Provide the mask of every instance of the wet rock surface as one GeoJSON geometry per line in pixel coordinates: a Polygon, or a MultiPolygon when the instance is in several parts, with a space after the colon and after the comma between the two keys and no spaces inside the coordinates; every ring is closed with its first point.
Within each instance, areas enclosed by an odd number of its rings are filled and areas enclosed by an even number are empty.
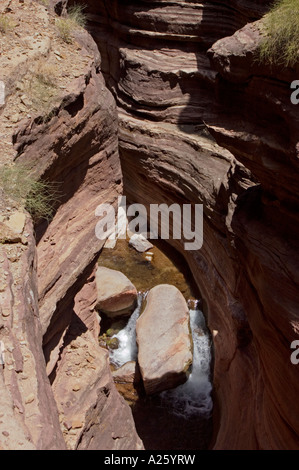
{"type": "Polygon", "coordinates": [[[58,405],[61,426],[68,449],[73,450],[143,450],[143,445],[135,430],[135,427],[130,408],[116,390],[109,366],[108,351],[100,347],[97,340],[86,327],[85,316],[77,312],[79,315],[73,314],[71,324],[65,339],[65,345],[52,378],[52,385],[55,399],[58,405]]]}

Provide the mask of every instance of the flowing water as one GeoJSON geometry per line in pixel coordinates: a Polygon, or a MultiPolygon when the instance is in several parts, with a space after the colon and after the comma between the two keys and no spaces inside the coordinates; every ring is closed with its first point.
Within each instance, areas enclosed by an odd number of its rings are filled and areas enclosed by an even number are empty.
{"type": "Polygon", "coordinates": [[[137,307],[127,322],[112,338],[118,338],[118,348],[109,350],[110,359],[112,370],[117,369],[127,362],[136,360],[138,352],[136,342],[136,322],[145,305],[145,301],[148,290],[156,285],[168,283],[174,285],[181,291],[189,305],[190,320],[193,342],[193,364],[187,382],[175,388],[150,397],[146,396],[142,387],[131,384],[116,384],[119,391],[131,406],[136,428],[143,442],[146,449],[157,450],[175,450],[204,449],[208,448],[212,430],[211,423],[212,400],[211,395],[212,390],[211,379],[211,342],[209,332],[206,326],[204,316],[200,308],[199,294],[184,260],[175,251],[174,255],[165,245],[158,245],[150,250],[151,255],[139,253],[129,247],[126,240],[119,240],[115,249],[104,249],[99,260],[100,265],[122,271],[135,285],[139,292],[137,307]]]}
{"type": "Polygon", "coordinates": [[[139,317],[143,302],[144,294],[139,292],[138,297],[137,306],[128,321],[127,325],[121,330],[116,334],[111,337],[113,338],[117,338],[119,342],[118,349],[111,349],[109,352],[110,358],[110,362],[117,367],[119,367],[130,361],[135,361],[137,357],[136,330],[135,328],[138,317],[139,317]]]}
{"type": "Polygon", "coordinates": [[[211,395],[212,387],[210,375],[211,363],[211,347],[209,335],[207,331],[203,314],[199,309],[190,309],[190,324],[192,333],[193,345],[193,361],[191,373],[187,381],[183,384],[172,390],[166,391],[161,393],[162,404],[171,408],[172,412],[187,419],[195,415],[209,417],[213,407],[211,395]]]}
{"type": "MultiPolygon", "coordinates": [[[[190,325],[192,334],[193,346],[193,362],[191,372],[186,382],[172,390],[166,391],[160,394],[162,406],[165,406],[175,414],[187,419],[194,415],[199,415],[209,417],[212,410],[212,402],[211,395],[212,387],[210,379],[211,357],[211,348],[209,335],[205,324],[205,320],[202,312],[198,309],[189,309],[190,315],[190,325]]],[[[127,362],[137,360],[137,356],[136,331],[135,326],[140,313],[143,301],[145,297],[143,293],[139,293],[138,300],[138,304],[125,327],[112,337],[118,338],[119,344],[118,348],[110,351],[110,362],[119,368],[127,362]]]]}

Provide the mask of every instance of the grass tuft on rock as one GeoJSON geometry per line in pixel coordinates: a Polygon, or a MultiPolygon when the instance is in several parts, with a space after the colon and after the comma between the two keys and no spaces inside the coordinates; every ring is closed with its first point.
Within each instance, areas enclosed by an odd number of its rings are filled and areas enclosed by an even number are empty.
{"type": "Polygon", "coordinates": [[[56,81],[54,68],[43,59],[39,59],[33,66],[27,81],[27,86],[25,89],[26,94],[31,101],[35,110],[39,112],[45,113],[49,113],[51,110],[55,101],[57,93],[56,81]]]}
{"type": "Polygon", "coordinates": [[[55,20],[55,23],[58,35],[64,43],[71,44],[73,41],[73,32],[79,27],[84,28],[86,25],[86,17],[84,13],[85,5],[76,4],[69,8],[68,13],[66,17],[60,17],[55,20]]]}
{"type": "Polygon", "coordinates": [[[87,6],[79,4],[75,4],[69,8],[68,13],[68,17],[74,24],[83,28],[85,28],[87,22],[86,17],[87,16],[83,13],[86,7],[87,6]]]}
{"type": "Polygon", "coordinates": [[[258,54],[260,62],[269,64],[270,65],[293,66],[298,62],[299,54],[299,0],[276,0],[268,13],[264,16],[263,21],[262,31],[264,38],[259,49],[258,54]]]}
{"type": "Polygon", "coordinates": [[[31,215],[34,221],[42,219],[51,220],[54,211],[53,206],[58,197],[57,185],[34,177],[29,169],[23,165],[13,164],[15,165],[3,165],[0,169],[0,184],[5,194],[19,205],[25,208],[31,215]]]}

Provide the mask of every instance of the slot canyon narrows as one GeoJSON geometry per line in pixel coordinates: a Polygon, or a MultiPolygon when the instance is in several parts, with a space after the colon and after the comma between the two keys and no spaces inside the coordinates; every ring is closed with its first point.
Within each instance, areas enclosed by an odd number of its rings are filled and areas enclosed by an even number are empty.
{"type": "Polygon", "coordinates": [[[271,1],[253,0],[212,1],[178,0],[2,0],[0,10],[0,450],[94,450],[111,451],[178,450],[299,450],[299,353],[299,288],[299,213],[298,114],[299,56],[291,41],[298,41],[299,1],[280,0],[274,8],[271,1]],[[99,223],[109,207],[118,216],[116,238],[106,231],[104,237],[99,237],[99,223]],[[165,238],[163,211],[156,221],[156,237],[151,229],[153,207],[165,208],[171,233],[165,238]],[[279,53],[270,39],[284,34],[286,21],[291,35],[281,38],[279,53]],[[201,206],[199,220],[193,214],[186,225],[183,216],[201,206]],[[190,248],[191,236],[203,239],[200,246],[190,248]],[[187,227],[182,236],[175,236],[178,228],[187,227]],[[145,217],[133,223],[144,209],[145,217]]]}

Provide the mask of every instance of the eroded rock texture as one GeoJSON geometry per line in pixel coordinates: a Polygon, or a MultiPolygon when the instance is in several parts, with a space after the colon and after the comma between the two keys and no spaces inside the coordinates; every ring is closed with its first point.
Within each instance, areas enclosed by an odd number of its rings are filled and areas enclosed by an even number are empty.
{"type": "MultiPolygon", "coordinates": [[[[0,450],[15,449],[31,450],[38,449],[62,450],[66,447],[60,428],[56,404],[46,372],[45,362],[42,347],[42,334],[38,311],[38,297],[36,287],[36,251],[32,225],[29,215],[25,213],[21,223],[14,227],[18,234],[11,229],[11,234],[6,233],[6,237],[0,248],[0,339],[4,347],[4,366],[0,365],[0,388],[1,392],[0,409],[0,450]]],[[[17,213],[20,222],[20,212],[11,211],[10,218],[17,213]]]]}
{"type": "Polygon", "coordinates": [[[298,448],[298,368],[290,363],[290,344],[298,335],[298,307],[295,302],[298,289],[298,237],[297,233],[298,183],[298,120],[295,107],[290,104],[289,79],[295,79],[293,71],[272,71],[254,62],[254,52],[259,42],[258,25],[246,26],[260,18],[270,2],[239,1],[229,2],[145,1],[88,1],[92,31],[101,51],[106,81],[117,100],[119,116],[119,140],[125,190],[131,201],[144,203],[149,208],[150,203],[204,203],[204,242],[201,250],[185,252],[178,241],[172,244],[182,252],[191,268],[205,301],[208,323],[215,336],[214,388],[215,392],[215,434],[213,446],[217,449],[277,449],[298,448]]]}
{"type": "Polygon", "coordinates": [[[104,242],[95,237],[96,218],[95,209],[102,202],[114,204],[122,190],[122,178],[118,149],[118,120],[114,98],[107,88],[100,70],[100,56],[93,40],[87,32],[78,28],[66,55],[64,43],[58,40],[54,19],[39,3],[25,2],[8,2],[13,12],[30,23],[30,9],[42,10],[43,27],[42,34],[47,37],[49,47],[32,60],[65,60],[56,81],[61,85],[61,77],[65,79],[61,91],[51,109],[29,114],[15,126],[10,125],[9,156],[14,153],[16,165],[25,165],[31,175],[55,184],[56,198],[53,220],[42,223],[37,221],[34,228],[28,213],[14,210],[14,205],[0,192],[1,219],[0,224],[1,238],[0,339],[5,345],[5,367],[0,369],[1,404],[0,409],[0,445],[2,449],[130,449],[141,449],[143,445],[136,432],[130,408],[119,396],[114,385],[108,363],[107,352],[98,346],[99,318],[94,309],[96,302],[94,265],[104,242]]]}
{"type": "Polygon", "coordinates": [[[131,410],[116,390],[112,377],[109,365],[108,351],[100,347],[98,341],[98,332],[90,327],[90,311],[81,308],[83,299],[89,294],[89,289],[86,284],[76,296],[74,309],[71,313],[71,322],[64,340],[64,346],[55,370],[51,376],[54,394],[58,407],[61,425],[68,449],[75,450],[143,450],[143,445],[136,432],[131,410]]]}
{"type": "MultiPolygon", "coordinates": [[[[270,2],[240,0],[211,2],[183,1],[84,0],[89,5],[90,26],[101,52],[102,60],[89,36],[81,31],[76,38],[82,59],[72,73],[60,101],[46,117],[36,115],[14,126],[13,146],[3,141],[3,148],[43,178],[58,183],[59,198],[53,222],[36,227],[38,243],[38,293],[35,275],[35,248],[32,225],[26,213],[21,233],[17,233],[1,219],[1,312],[0,339],[6,346],[6,365],[0,372],[1,389],[0,424],[2,448],[77,449],[139,449],[143,447],[136,433],[130,410],[116,392],[107,365],[107,353],[98,346],[99,320],[93,309],[96,303],[94,263],[102,244],[94,235],[96,206],[102,202],[114,203],[122,192],[122,170],[126,194],[132,202],[153,203],[204,203],[204,243],[201,250],[186,252],[177,240],[172,245],[183,253],[201,290],[209,326],[214,335],[214,449],[298,449],[298,367],[290,363],[290,343],[298,337],[298,127],[297,109],[290,104],[290,81],[298,78],[294,70],[270,70],[254,61],[254,52],[259,42],[258,24],[246,25],[259,19],[270,2]],[[100,67],[119,107],[106,88],[100,67]],[[45,363],[42,352],[42,337],[44,343],[45,363]],[[122,161],[121,172],[118,148],[122,161]]],[[[13,12],[18,8],[43,9],[41,5],[24,0],[8,2],[13,12]]],[[[45,10],[31,17],[41,22],[43,34],[50,25],[45,10]]],[[[39,53],[47,60],[51,52],[51,41],[46,38],[39,53]]],[[[26,72],[21,60],[9,81],[26,72]]],[[[58,12],[62,12],[67,2],[53,0],[58,12]]]]}
{"type": "MultiPolygon", "coordinates": [[[[255,427],[257,443],[261,448],[298,448],[298,406],[296,402],[298,370],[290,361],[290,344],[298,335],[298,306],[297,297],[299,278],[298,247],[298,185],[299,177],[298,154],[299,123],[297,109],[290,101],[290,84],[294,70],[267,70],[255,63],[252,51],[259,40],[259,32],[256,25],[248,25],[231,37],[216,43],[210,51],[212,62],[220,72],[219,89],[228,89],[225,101],[219,99],[220,118],[210,127],[218,142],[231,150],[237,158],[249,168],[260,184],[239,199],[231,224],[242,267],[239,289],[243,296],[242,302],[245,308],[260,363],[256,384],[258,395],[255,404],[264,403],[255,419],[262,418],[261,424],[255,427]],[[239,103],[234,108],[234,118],[230,121],[231,107],[228,102],[239,103]]],[[[220,432],[217,445],[223,445],[224,435],[220,432]]]]}

